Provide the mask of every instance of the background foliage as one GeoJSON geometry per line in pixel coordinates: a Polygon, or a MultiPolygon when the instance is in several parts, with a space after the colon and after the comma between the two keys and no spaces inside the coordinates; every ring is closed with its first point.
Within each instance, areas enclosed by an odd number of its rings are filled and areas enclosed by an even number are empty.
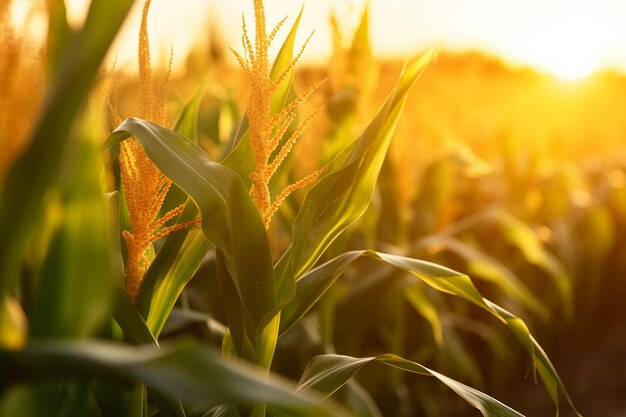
{"type": "MultiPolygon", "coordinates": [[[[13,90],[0,103],[2,110],[28,116],[21,131],[2,118],[0,144],[7,152],[12,141],[23,143],[0,169],[0,231],[4,240],[0,254],[0,394],[0,414],[32,416],[56,415],[203,416],[265,415],[446,416],[467,415],[472,406],[487,416],[547,415],[561,404],[561,415],[577,414],[564,386],[577,378],[568,362],[584,358],[579,349],[603,354],[603,339],[623,310],[621,239],[626,209],[623,156],[616,145],[625,131],[615,93],[623,88],[621,79],[607,73],[574,90],[528,71],[512,72],[488,57],[436,55],[436,49],[405,65],[376,61],[371,50],[366,9],[354,33],[346,33],[338,16],[333,17],[334,55],[328,66],[294,69],[299,49],[295,42],[299,18],[288,21],[276,41],[283,44],[267,75],[270,81],[286,73],[271,99],[272,115],[289,106],[303,92],[328,76],[325,84],[305,101],[279,143],[284,143],[307,115],[324,106],[270,182],[271,195],[321,167],[327,167],[313,184],[288,196],[266,230],[249,191],[253,161],[244,78],[228,61],[219,42],[189,55],[186,74],[171,74],[166,111],[172,123],[168,126],[133,117],[111,125],[103,95],[123,115],[140,116],[135,76],[103,70],[100,65],[133,1],[106,2],[94,0],[83,28],[70,28],[62,1],[48,1],[43,12],[49,24],[38,67],[10,55],[20,74],[42,74],[40,97],[25,104],[13,90]],[[147,254],[148,265],[135,303],[123,290],[128,249],[121,233],[131,227],[118,158],[121,143],[131,137],[173,183],[159,215],[183,204],[175,225],[201,221],[201,227],[184,227],[156,241],[147,254]],[[589,112],[576,104],[596,99],[599,107],[589,112]],[[532,382],[533,373],[546,389],[538,391],[532,382]],[[564,369],[565,385],[556,370],[564,369]]],[[[33,40],[11,35],[12,21],[2,16],[6,45],[16,50],[33,40]]],[[[13,73],[2,67],[2,83],[17,86],[13,73]]]]}

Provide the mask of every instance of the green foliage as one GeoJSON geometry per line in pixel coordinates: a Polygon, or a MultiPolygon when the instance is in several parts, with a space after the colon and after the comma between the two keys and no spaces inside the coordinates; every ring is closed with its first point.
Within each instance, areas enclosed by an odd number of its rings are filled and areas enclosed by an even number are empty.
{"type": "Polygon", "coordinates": [[[481,392],[442,375],[419,364],[391,354],[385,354],[376,357],[366,358],[359,358],[337,355],[324,355],[313,358],[307,367],[299,384],[299,390],[313,390],[330,395],[343,385],[366,365],[374,361],[382,363],[395,368],[418,374],[435,377],[454,391],[482,413],[486,417],[501,417],[512,416],[519,417],[523,415],[481,392]]]}
{"type": "MultiPolygon", "coordinates": [[[[185,204],[175,223],[187,225],[201,219],[201,226],[174,231],[149,249],[155,253],[143,278],[136,304],[122,290],[124,252],[117,240],[127,224],[114,224],[113,219],[127,216],[126,208],[114,206],[102,189],[105,168],[96,144],[103,130],[101,114],[85,104],[100,65],[133,1],[108,2],[93,0],[84,28],[74,33],[67,23],[63,1],[49,1],[48,66],[52,82],[28,148],[13,164],[0,191],[0,234],[11,243],[0,252],[0,411],[3,415],[50,416],[82,415],[159,416],[381,416],[374,398],[352,379],[367,363],[380,362],[393,368],[436,378],[485,416],[517,416],[521,414],[484,393],[418,363],[407,348],[408,359],[389,353],[360,358],[334,354],[333,314],[343,300],[359,296],[358,286],[342,285],[341,275],[360,274],[357,259],[368,258],[380,262],[375,281],[388,289],[396,305],[392,309],[394,331],[385,347],[404,351],[408,305],[426,319],[437,350],[455,352],[470,374],[479,372],[448,322],[451,306],[463,305],[469,315],[482,309],[509,328],[528,353],[558,411],[560,395],[575,408],[553,364],[520,317],[486,298],[468,275],[433,262],[371,249],[352,249],[350,237],[360,234],[357,222],[368,210],[393,136],[413,85],[436,57],[437,47],[407,65],[379,112],[355,140],[346,140],[354,125],[337,126],[327,169],[292,210],[297,215],[282,218],[292,233],[282,252],[271,229],[267,231],[250,194],[250,177],[255,161],[245,114],[229,148],[219,150],[224,160],[217,163],[202,146],[198,130],[207,80],[203,80],[180,111],[174,131],[139,118],[129,117],[106,138],[104,150],[116,149],[124,140],[137,140],[154,165],[173,182],[162,211],[185,204]],[[281,350],[291,337],[301,349],[289,356],[281,350]],[[300,379],[299,387],[277,374],[286,367],[291,379],[300,379]],[[205,312],[194,309],[198,299],[209,305],[205,312]],[[322,398],[336,393],[341,405],[322,398]],[[178,333],[185,333],[185,340],[172,341],[178,333]],[[324,322],[321,336],[315,325],[324,322]],[[324,299],[321,313],[314,309],[324,299]]],[[[466,268],[519,305],[547,320],[551,309],[502,260],[465,240],[458,229],[422,238],[425,247],[434,242],[465,261],[466,268]]],[[[567,317],[572,317],[572,288],[565,269],[527,225],[512,216],[501,214],[490,219],[506,242],[519,251],[526,263],[547,272],[561,297],[567,317]]],[[[295,100],[294,47],[301,11],[287,36],[272,67],[271,80],[289,70],[271,98],[272,113],[278,113],[295,100]]],[[[348,54],[351,63],[362,62],[371,52],[366,8],[348,54]]],[[[589,215],[588,225],[605,243],[597,258],[607,252],[611,242],[609,214],[600,210],[589,215]]],[[[440,210],[449,194],[445,192],[433,207],[440,210]]],[[[482,338],[496,350],[501,347],[489,335],[482,338]]],[[[374,323],[363,322],[369,333],[378,332],[374,323]]],[[[361,230],[375,244],[372,230],[361,230]]],[[[393,388],[400,386],[400,378],[393,378],[393,388]]],[[[290,176],[288,167],[280,175],[290,176]]]]}
{"type": "Polygon", "coordinates": [[[152,347],[136,348],[101,342],[49,342],[42,343],[32,343],[27,347],[18,351],[5,351],[0,353],[4,366],[0,375],[0,387],[19,382],[63,377],[112,379],[121,381],[142,380],[153,388],[170,397],[180,398],[184,404],[207,409],[224,402],[252,405],[257,402],[264,401],[274,405],[277,409],[294,416],[333,416],[338,411],[331,406],[319,404],[313,396],[298,394],[284,381],[273,379],[269,381],[255,369],[227,362],[209,350],[190,343],[181,343],[168,349],[156,349],[152,347]]]}

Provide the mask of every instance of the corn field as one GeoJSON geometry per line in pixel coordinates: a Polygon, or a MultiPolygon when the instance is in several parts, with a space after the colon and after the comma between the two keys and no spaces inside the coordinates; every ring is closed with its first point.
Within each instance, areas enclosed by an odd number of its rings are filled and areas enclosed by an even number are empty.
{"type": "Polygon", "coordinates": [[[151,0],[135,3],[143,10],[136,40],[137,72],[121,70],[104,60],[134,0],[92,0],[82,28],[69,25],[64,0],[33,1],[22,28],[11,19],[13,1],[0,1],[0,237],[0,416],[256,417],[271,416],[539,416],[624,415],[624,377],[582,374],[580,363],[602,362],[608,335],[622,336],[625,261],[621,241],[626,223],[626,160],[618,145],[626,133],[622,102],[625,84],[618,75],[598,76],[592,87],[573,92],[532,71],[513,71],[490,57],[442,53],[437,46],[406,62],[379,59],[372,53],[369,9],[364,8],[356,31],[347,31],[338,15],[330,17],[333,45],[332,59],[323,65],[302,64],[302,55],[316,36],[297,42],[301,17],[312,3],[295,15],[276,22],[266,21],[266,8],[281,8],[281,3],[250,0],[241,25],[241,45],[224,45],[216,38],[208,48],[191,50],[184,73],[154,62],[149,33],[151,0]],[[48,32],[40,39],[31,37],[24,27],[44,18],[48,32]],[[580,386],[605,385],[606,396],[596,401],[580,386]]]}

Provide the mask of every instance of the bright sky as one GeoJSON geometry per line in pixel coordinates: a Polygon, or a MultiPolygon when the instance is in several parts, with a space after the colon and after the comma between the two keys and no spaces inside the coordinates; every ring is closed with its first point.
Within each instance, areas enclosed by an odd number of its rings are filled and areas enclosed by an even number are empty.
{"type": "MultiPolygon", "coordinates": [[[[409,56],[443,41],[444,49],[458,50],[478,49],[500,56],[514,64],[530,65],[566,78],[579,78],[599,68],[612,67],[626,71],[626,0],[370,0],[372,35],[375,52],[384,55],[398,54],[409,56]]],[[[228,44],[240,50],[241,14],[244,10],[251,26],[253,20],[252,0],[152,0],[150,28],[152,44],[167,52],[172,45],[180,62],[194,38],[201,39],[206,30],[206,21],[218,22],[228,44]]],[[[307,0],[301,27],[301,41],[311,30],[316,30],[314,38],[307,49],[306,59],[328,58],[330,45],[328,18],[332,6],[338,10],[349,26],[355,24],[366,0],[307,0]]],[[[134,60],[140,10],[136,10],[127,23],[122,39],[127,39],[116,47],[119,63],[134,60]]],[[[269,27],[287,14],[294,19],[304,0],[265,0],[269,27]]],[[[66,0],[71,10],[79,10],[87,0],[66,0]]]]}

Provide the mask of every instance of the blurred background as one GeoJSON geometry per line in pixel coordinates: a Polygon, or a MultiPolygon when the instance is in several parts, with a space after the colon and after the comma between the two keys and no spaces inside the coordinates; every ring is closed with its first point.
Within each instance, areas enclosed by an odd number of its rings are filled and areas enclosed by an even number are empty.
{"type": "MultiPolygon", "coordinates": [[[[346,32],[357,27],[361,9],[368,3],[371,11],[372,50],[379,57],[407,57],[442,41],[443,50],[457,52],[478,51],[499,57],[514,67],[529,67],[567,79],[582,78],[600,69],[626,69],[626,34],[621,19],[626,10],[626,5],[618,0],[552,0],[548,1],[532,0],[523,2],[488,0],[443,0],[435,2],[422,0],[320,0],[307,4],[301,25],[301,41],[314,29],[315,38],[304,54],[305,60],[323,62],[332,55],[332,31],[327,23],[331,11],[337,12],[341,18],[341,26],[346,32]]],[[[226,45],[238,45],[240,40],[241,14],[250,5],[244,0],[186,0],[175,4],[165,1],[155,1],[151,9],[151,23],[150,36],[153,45],[158,45],[155,54],[168,55],[171,46],[177,51],[176,65],[181,65],[183,58],[192,46],[206,44],[212,35],[218,34],[226,45]]],[[[130,63],[136,54],[133,42],[127,40],[135,38],[140,17],[140,4],[136,4],[134,11],[128,19],[113,51],[121,63],[130,63]]],[[[277,21],[286,16],[294,17],[306,1],[278,1],[268,7],[268,22],[277,21]]],[[[85,0],[66,0],[70,22],[77,26],[83,22],[89,1],[85,0]]],[[[23,10],[15,15],[20,16],[31,0],[17,0],[14,7],[23,10]]]]}
{"type": "MultiPolygon", "coordinates": [[[[302,44],[310,32],[315,31],[295,78],[300,91],[327,77],[325,85],[308,101],[304,114],[324,107],[297,147],[291,168],[297,178],[320,166],[363,130],[397,80],[405,60],[441,43],[441,51],[412,94],[393,140],[374,200],[363,219],[335,244],[338,249],[373,248],[434,261],[471,275],[482,293],[524,318],[554,362],[582,413],[589,416],[626,417],[626,361],[622,360],[626,347],[626,281],[626,81],[626,3],[619,0],[575,1],[444,0],[432,1],[399,0],[307,1],[297,44],[302,44]],[[493,283],[509,282],[508,292],[493,283]]],[[[315,333],[303,326],[283,341],[276,370],[294,378],[301,373],[299,358],[308,358],[321,342],[338,352],[361,357],[389,351],[422,362],[481,389],[508,404],[537,416],[553,415],[553,407],[542,388],[534,384],[530,361],[506,330],[473,308],[429,290],[406,292],[402,275],[364,262],[324,299],[315,319],[315,333]],[[430,315],[431,308],[440,313],[439,320],[430,315]]],[[[202,79],[209,83],[199,119],[199,143],[219,161],[246,106],[246,82],[228,47],[241,51],[241,12],[253,20],[250,0],[153,0],[149,30],[155,66],[164,74],[173,49],[168,107],[173,115],[202,79]]],[[[466,406],[432,381],[373,367],[358,378],[376,400],[385,416],[438,415],[467,415],[466,406]]],[[[140,6],[139,2],[112,49],[102,73],[114,72],[120,114],[133,115],[136,111],[136,51],[140,6]]],[[[23,28],[27,45],[36,45],[44,38],[46,19],[38,19],[31,0],[14,1],[13,23],[23,28]]],[[[198,277],[186,292],[191,305],[220,319],[219,301],[200,296],[212,284],[198,277]]],[[[268,26],[288,15],[291,23],[303,5],[302,1],[267,0],[268,26]]],[[[81,25],[88,0],[67,0],[71,23],[81,25]]]]}

